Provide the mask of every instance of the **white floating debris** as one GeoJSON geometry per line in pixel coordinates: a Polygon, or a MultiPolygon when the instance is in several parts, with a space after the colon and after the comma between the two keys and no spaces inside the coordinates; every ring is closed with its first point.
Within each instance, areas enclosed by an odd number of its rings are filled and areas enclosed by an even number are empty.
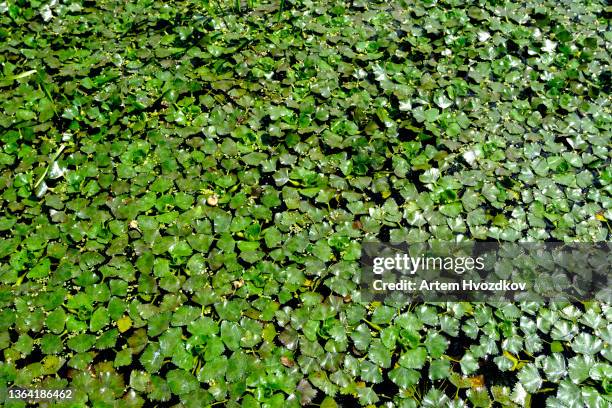
{"type": "Polygon", "coordinates": [[[490,33],[483,31],[477,33],[478,37],[478,40],[481,42],[485,42],[491,37],[490,33]]]}
{"type": "Polygon", "coordinates": [[[533,36],[535,39],[539,39],[540,38],[542,33],[541,32],[539,29],[540,28],[536,28],[533,32],[533,36]]]}
{"type": "Polygon", "coordinates": [[[354,76],[358,78],[358,79],[362,79],[366,77],[367,77],[367,73],[363,68],[359,68],[359,70],[354,73],[354,76]]]}
{"type": "Polygon", "coordinates": [[[207,204],[211,206],[216,206],[218,203],[218,196],[215,194],[207,198],[207,204]]]}
{"type": "Polygon", "coordinates": [[[554,52],[557,43],[552,41],[548,39],[547,38],[544,42],[544,46],[542,49],[542,51],[549,53],[550,53],[554,52]]]}
{"type": "Polygon", "coordinates": [[[51,166],[48,177],[51,179],[55,179],[59,178],[64,175],[64,173],[66,169],[59,166],[57,162],[58,161],[54,161],[51,166]]]}
{"type": "Polygon", "coordinates": [[[53,17],[53,14],[49,6],[50,5],[46,5],[41,8],[40,12],[42,19],[46,22],[50,21],[53,17]]]}
{"type": "Polygon", "coordinates": [[[375,64],[373,68],[374,76],[375,74],[375,79],[378,81],[383,81],[387,79],[387,76],[385,70],[380,65],[376,64],[375,64]]]}
{"type": "Polygon", "coordinates": [[[40,198],[41,197],[47,192],[48,188],[47,184],[43,181],[38,187],[36,190],[36,197],[40,198]]]}
{"type": "Polygon", "coordinates": [[[408,111],[412,109],[412,105],[410,100],[405,100],[407,101],[400,101],[399,106],[399,110],[402,111],[408,111]]]}
{"type": "Polygon", "coordinates": [[[473,150],[469,150],[463,153],[463,158],[471,165],[473,165],[475,163],[476,155],[474,151],[473,150]]]}

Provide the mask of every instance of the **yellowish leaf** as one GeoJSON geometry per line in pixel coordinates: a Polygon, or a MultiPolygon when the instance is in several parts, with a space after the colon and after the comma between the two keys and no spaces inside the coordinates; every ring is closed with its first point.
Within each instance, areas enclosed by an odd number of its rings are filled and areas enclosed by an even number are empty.
{"type": "Polygon", "coordinates": [[[122,333],[126,331],[131,328],[132,324],[132,319],[128,316],[123,316],[117,321],[117,325],[120,332],[122,333]]]}

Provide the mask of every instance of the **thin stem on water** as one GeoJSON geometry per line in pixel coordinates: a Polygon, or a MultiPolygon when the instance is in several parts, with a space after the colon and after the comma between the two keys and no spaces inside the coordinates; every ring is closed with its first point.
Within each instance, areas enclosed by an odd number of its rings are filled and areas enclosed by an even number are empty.
{"type": "Polygon", "coordinates": [[[280,2],[280,6],[279,10],[277,14],[277,22],[280,22],[281,15],[284,9],[285,4],[285,0],[281,0],[280,2]]]}
{"type": "Polygon", "coordinates": [[[221,19],[226,27],[227,28],[229,28],[229,26],[227,22],[224,17],[224,13],[225,11],[221,4],[220,4],[219,0],[215,0],[216,3],[220,14],[221,19]]]}
{"type": "Polygon", "coordinates": [[[62,144],[51,160],[47,167],[37,181],[34,186],[35,191],[45,178],[54,162],[57,160],[65,148],[66,146],[62,144]]]}

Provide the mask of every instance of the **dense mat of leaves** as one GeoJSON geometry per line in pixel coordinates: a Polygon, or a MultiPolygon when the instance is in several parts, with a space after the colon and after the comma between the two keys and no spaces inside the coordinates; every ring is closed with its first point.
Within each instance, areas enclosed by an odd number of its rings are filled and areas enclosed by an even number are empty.
{"type": "MultiPolygon", "coordinates": [[[[386,304],[361,302],[358,291],[360,242],[365,239],[419,242],[435,239],[605,241],[610,239],[612,169],[610,165],[610,16],[604,1],[388,1],[286,1],[270,4],[188,1],[6,1],[0,5],[0,396],[12,385],[76,389],[74,401],[49,405],[106,407],[177,406],[279,407],[318,404],[323,407],[369,405],[405,407],[490,406],[608,407],[611,403],[612,309],[608,304],[386,304]]],[[[9,401],[4,406],[26,406],[22,401],[9,401]]]]}

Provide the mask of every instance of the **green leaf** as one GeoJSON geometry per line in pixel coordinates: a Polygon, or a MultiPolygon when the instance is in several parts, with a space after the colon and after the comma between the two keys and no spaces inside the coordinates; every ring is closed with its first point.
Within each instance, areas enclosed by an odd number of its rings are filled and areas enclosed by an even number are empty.
{"type": "Polygon", "coordinates": [[[151,374],[156,373],[160,370],[163,364],[164,357],[157,343],[150,343],[145,349],[140,357],[140,361],[144,368],[151,374]]]}
{"type": "Polygon", "coordinates": [[[579,333],[574,339],[572,343],[572,348],[574,352],[583,354],[590,355],[594,354],[600,351],[603,347],[603,342],[599,339],[590,334],[586,333],[579,333]]]}
{"type": "Polygon", "coordinates": [[[105,327],[109,322],[109,318],[108,311],[105,307],[100,307],[94,311],[91,317],[90,324],[90,331],[95,332],[105,327]]]}
{"type": "Polygon", "coordinates": [[[203,316],[198,319],[192,322],[188,325],[187,330],[192,334],[198,336],[208,336],[219,333],[219,327],[217,323],[211,318],[207,316],[203,316]]]}
{"type": "Polygon", "coordinates": [[[546,379],[549,381],[556,382],[562,378],[567,375],[567,370],[566,366],[565,359],[561,353],[555,353],[550,356],[546,357],[543,364],[543,370],[546,375],[546,379]]]}
{"type": "Polygon", "coordinates": [[[404,388],[408,388],[419,383],[420,377],[421,376],[419,372],[415,370],[402,367],[398,367],[388,372],[389,378],[396,384],[400,387],[404,388]]]}
{"type": "Polygon", "coordinates": [[[44,258],[37,264],[26,274],[29,279],[40,279],[46,277],[50,274],[50,267],[51,263],[49,258],[44,258]]]}
{"type": "Polygon", "coordinates": [[[82,333],[78,335],[67,340],[67,345],[68,347],[78,353],[84,352],[90,349],[94,344],[97,338],[93,335],[85,333],[82,333]]]}
{"type": "Polygon", "coordinates": [[[450,362],[447,360],[435,360],[430,363],[429,372],[429,376],[430,380],[438,380],[448,378],[450,374],[450,362]]]}
{"type": "Polygon", "coordinates": [[[61,333],[64,329],[66,319],[66,315],[63,308],[57,308],[49,313],[46,319],[46,324],[50,331],[57,334],[61,333]]]}
{"type": "Polygon", "coordinates": [[[182,396],[190,393],[195,391],[199,387],[198,382],[196,378],[191,374],[184,370],[176,369],[168,372],[167,377],[167,382],[170,389],[172,393],[182,396]]]}
{"type": "Polygon", "coordinates": [[[447,349],[449,343],[447,339],[442,335],[438,333],[434,332],[429,332],[424,343],[427,349],[428,354],[430,355],[432,359],[436,359],[441,357],[447,349]]]}
{"type": "Polygon", "coordinates": [[[466,392],[468,398],[472,403],[474,407],[484,407],[482,408],[490,407],[492,403],[489,393],[486,388],[482,387],[475,389],[468,389],[466,392]]]}
{"type": "Polygon", "coordinates": [[[358,326],[355,329],[351,334],[351,337],[353,341],[355,346],[358,350],[365,351],[370,343],[372,337],[370,330],[366,324],[363,323],[358,326]]]}
{"type": "Polygon", "coordinates": [[[169,253],[175,258],[180,257],[186,257],[192,254],[192,250],[188,243],[184,241],[179,241],[170,245],[169,249],[169,253]]]}
{"type": "Polygon", "coordinates": [[[460,361],[460,364],[461,370],[464,374],[468,375],[476,371],[479,367],[477,359],[475,358],[471,352],[466,352],[460,361]]]}
{"type": "Polygon", "coordinates": [[[368,356],[370,360],[379,366],[384,368],[388,368],[391,364],[392,353],[388,348],[383,345],[380,339],[373,339],[368,350],[368,356]]]}
{"type": "Polygon", "coordinates": [[[570,379],[575,383],[581,383],[589,378],[589,372],[594,363],[593,357],[586,355],[578,355],[573,357],[568,360],[568,371],[570,379]]]}
{"type": "Polygon", "coordinates": [[[517,377],[525,389],[529,392],[535,392],[539,390],[542,384],[542,379],[535,365],[531,363],[526,365],[521,369],[517,375],[517,377]]]}
{"type": "Polygon", "coordinates": [[[430,122],[432,122],[436,121],[439,115],[439,110],[435,108],[431,108],[424,111],[424,117],[425,121],[430,122]]]}
{"type": "Polygon", "coordinates": [[[373,404],[379,401],[379,398],[372,388],[368,387],[364,387],[366,388],[359,388],[358,387],[357,392],[359,399],[359,401],[362,405],[366,405],[373,404]]]}
{"type": "Polygon", "coordinates": [[[418,369],[422,368],[424,365],[427,357],[427,353],[426,349],[422,347],[417,348],[412,350],[408,350],[403,353],[400,357],[398,363],[405,368],[418,369]]]}

